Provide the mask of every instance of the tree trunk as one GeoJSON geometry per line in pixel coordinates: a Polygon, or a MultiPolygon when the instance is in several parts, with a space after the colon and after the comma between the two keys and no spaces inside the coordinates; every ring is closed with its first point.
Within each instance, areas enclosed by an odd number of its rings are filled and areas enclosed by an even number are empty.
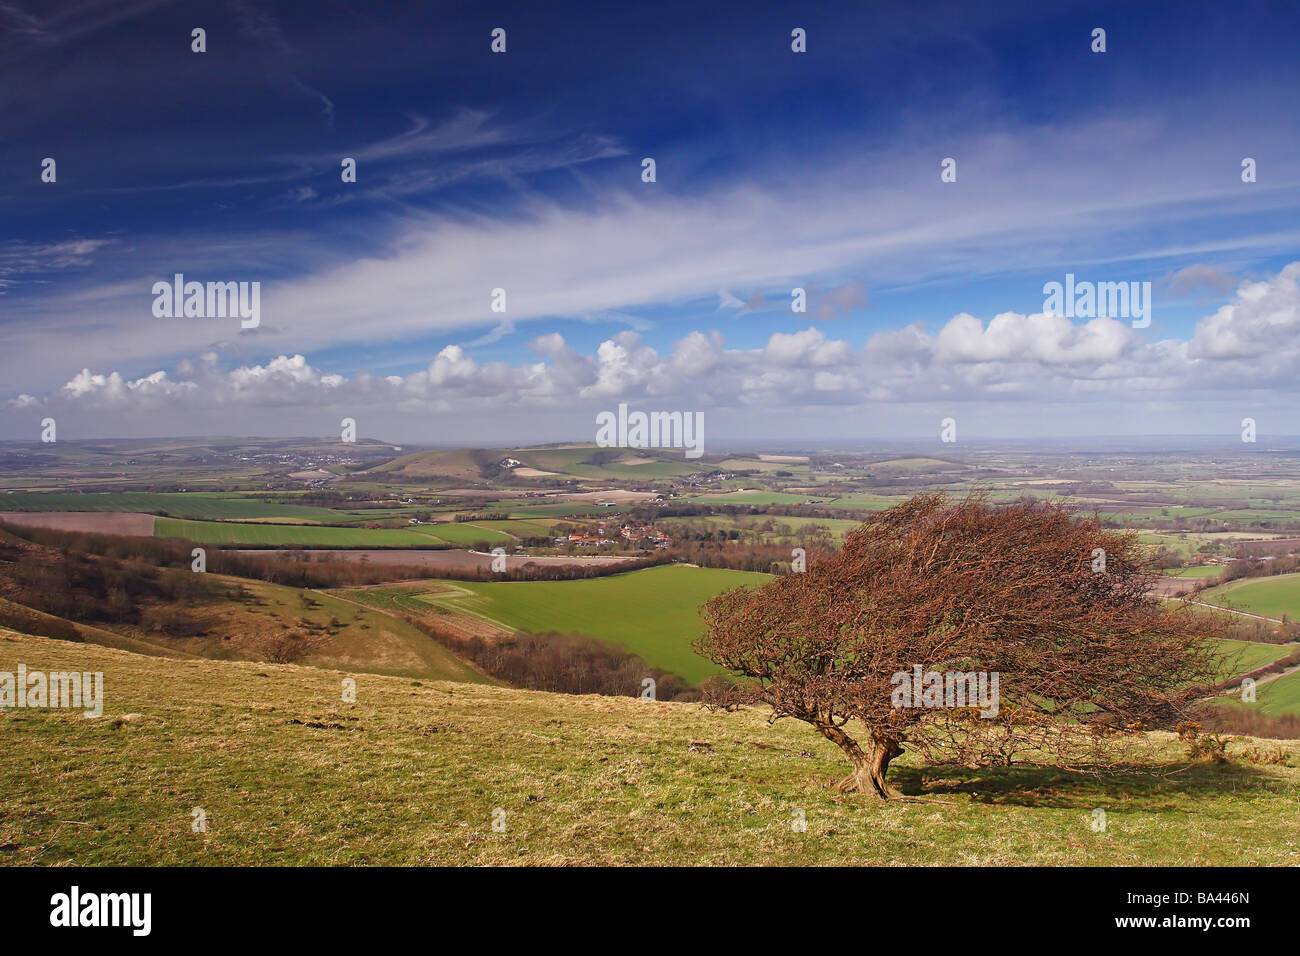
{"type": "Polygon", "coordinates": [[[886,783],[886,776],[889,763],[905,751],[895,739],[871,735],[869,748],[865,751],[854,739],[832,724],[819,722],[814,724],[821,733],[844,750],[854,768],[854,772],[839,782],[838,789],[845,792],[875,792],[882,800],[898,793],[886,783]]]}

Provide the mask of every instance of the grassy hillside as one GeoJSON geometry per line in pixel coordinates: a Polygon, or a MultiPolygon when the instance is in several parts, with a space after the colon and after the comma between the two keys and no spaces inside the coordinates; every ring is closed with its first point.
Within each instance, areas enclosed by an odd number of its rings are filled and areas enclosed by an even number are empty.
{"type": "Polygon", "coordinates": [[[1224,678],[1244,674],[1273,662],[1295,651],[1295,645],[1281,645],[1226,639],[1221,639],[1217,642],[1222,648],[1225,656],[1223,674],[1224,678]]]}
{"type": "Polygon", "coordinates": [[[1262,712],[1269,715],[1290,714],[1300,714],[1300,672],[1293,672],[1261,686],[1257,687],[1257,705],[1262,712]]]}
{"type": "Polygon", "coordinates": [[[206,581],[229,589],[228,597],[185,605],[183,612],[197,627],[184,629],[187,636],[175,636],[151,626],[147,618],[138,623],[115,623],[98,626],[75,622],[0,597],[0,626],[29,633],[165,657],[247,661],[290,660],[313,666],[349,668],[370,673],[484,683],[492,680],[405,620],[329,593],[210,573],[206,581]],[[307,641],[299,657],[275,657],[272,642],[290,632],[307,641]]]}
{"type": "Polygon", "coordinates": [[[369,468],[364,472],[382,478],[412,479],[437,478],[473,482],[483,480],[482,467],[484,463],[505,457],[507,453],[488,450],[478,451],[471,449],[450,449],[419,452],[402,456],[369,468]]]}
{"type": "Polygon", "coordinates": [[[487,619],[508,628],[533,632],[578,632],[620,644],[652,664],[695,683],[718,671],[717,666],[695,654],[690,645],[704,628],[698,613],[698,605],[729,588],[760,585],[768,576],[749,572],[671,565],[594,579],[566,581],[433,583],[421,594],[408,588],[366,589],[355,593],[356,598],[381,607],[385,591],[394,591],[404,600],[400,607],[409,613],[413,609],[412,600],[487,619]]]}
{"type": "Polygon", "coordinates": [[[686,459],[682,451],[666,449],[603,449],[593,444],[569,447],[553,447],[517,450],[511,454],[526,465],[537,470],[559,475],[595,479],[655,481],[659,479],[700,471],[702,467],[698,460],[686,459]]]}
{"type": "Polygon", "coordinates": [[[89,643],[151,655],[181,658],[189,658],[195,656],[177,647],[169,646],[165,638],[158,642],[132,637],[104,628],[73,621],[37,610],[4,598],[0,598],[0,626],[26,633],[89,643]]]}
{"type": "Polygon", "coordinates": [[[1226,585],[1207,590],[1202,597],[1204,601],[1274,618],[1279,619],[1285,614],[1292,620],[1300,619],[1300,572],[1269,577],[1239,579],[1226,585]]]}
{"type": "Polygon", "coordinates": [[[154,642],[204,657],[216,659],[265,659],[256,642],[290,630],[308,635],[318,642],[301,662],[307,665],[348,668],[373,673],[475,682],[488,680],[476,670],[409,623],[371,608],[365,608],[337,595],[212,574],[212,578],[241,588],[249,595],[247,602],[228,601],[195,610],[204,620],[206,636],[195,638],[156,638],[154,642]]]}
{"type": "Polygon", "coordinates": [[[761,710],[710,715],[697,705],[513,691],[501,688],[360,676],[354,705],[341,702],[342,673],[289,666],[153,659],[115,650],[0,632],[0,667],[104,672],[105,716],[89,721],[76,712],[20,709],[0,714],[0,863],[62,865],[147,864],[611,864],[1296,865],[1300,860],[1294,817],[1300,790],[1300,744],[1287,743],[1290,765],[1185,764],[1182,746],[1166,734],[1148,736],[1143,767],[1163,772],[1100,779],[1035,768],[980,771],[925,769],[907,755],[890,772],[909,799],[888,802],[840,793],[826,785],[844,772],[837,750],[803,725],[787,720],[769,728],[761,710]],[[208,832],[192,833],[192,809],[206,811],[208,832]],[[1094,807],[1107,812],[1105,832],[1090,828],[1094,807]],[[495,810],[504,811],[504,833],[491,828],[495,810]],[[791,828],[798,812],[806,819],[806,833],[791,828]]]}

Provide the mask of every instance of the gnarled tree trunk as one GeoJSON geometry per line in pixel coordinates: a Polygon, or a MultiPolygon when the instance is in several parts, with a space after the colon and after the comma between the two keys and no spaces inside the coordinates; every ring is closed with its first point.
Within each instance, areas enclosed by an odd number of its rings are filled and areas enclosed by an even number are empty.
{"type": "Polygon", "coordinates": [[[867,749],[861,747],[858,742],[831,723],[818,721],[813,724],[823,735],[844,750],[854,768],[854,772],[839,782],[838,789],[847,792],[875,792],[882,800],[897,792],[885,781],[889,763],[904,752],[897,740],[872,734],[867,749]]]}

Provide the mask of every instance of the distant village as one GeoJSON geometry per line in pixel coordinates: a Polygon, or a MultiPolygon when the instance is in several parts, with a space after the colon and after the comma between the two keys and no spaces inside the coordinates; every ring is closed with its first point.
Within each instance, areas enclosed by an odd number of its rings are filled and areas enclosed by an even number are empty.
{"type": "Polygon", "coordinates": [[[553,542],[558,546],[598,547],[614,545],[622,540],[635,547],[667,549],[672,542],[669,535],[648,525],[624,525],[615,532],[602,523],[593,531],[586,531],[556,537],[553,542]]]}

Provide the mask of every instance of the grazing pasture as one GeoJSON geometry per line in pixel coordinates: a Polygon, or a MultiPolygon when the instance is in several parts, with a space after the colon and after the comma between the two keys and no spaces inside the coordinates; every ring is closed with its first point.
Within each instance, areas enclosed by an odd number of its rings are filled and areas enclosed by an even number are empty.
{"type": "Polygon", "coordinates": [[[622,645],[651,664],[695,683],[718,671],[716,665],[698,656],[690,645],[703,629],[697,607],[722,591],[739,586],[756,586],[768,579],[768,575],[732,570],[670,565],[588,580],[515,582],[458,582],[452,587],[440,585],[425,596],[429,604],[486,618],[508,629],[534,632],[578,632],[622,645]]]}
{"type": "Polygon", "coordinates": [[[1292,621],[1300,619],[1300,572],[1267,577],[1241,579],[1205,591],[1201,599],[1206,602],[1281,620],[1284,614],[1292,621]]]}
{"type": "Polygon", "coordinates": [[[1217,643],[1221,646],[1224,656],[1223,679],[1245,674],[1288,655],[1295,650],[1294,646],[1269,644],[1228,639],[1222,639],[1217,643]]]}
{"type": "Polygon", "coordinates": [[[441,522],[410,527],[412,533],[432,536],[449,544],[458,545],[469,545],[485,542],[492,546],[513,544],[514,540],[511,536],[500,531],[482,527],[474,523],[452,522],[441,522]]]}
{"type": "Polygon", "coordinates": [[[743,505],[802,504],[809,501],[821,502],[827,499],[809,496],[749,489],[720,494],[707,494],[688,499],[691,504],[743,505]]]}
{"type": "Polygon", "coordinates": [[[1172,569],[1164,572],[1166,576],[1184,578],[1210,578],[1219,576],[1224,570],[1224,566],[1206,565],[1172,569]]]}
{"type": "Polygon", "coordinates": [[[0,723],[0,778],[7,782],[0,817],[0,861],[36,865],[646,865],[1012,866],[1297,865],[1295,796],[1300,784],[1300,743],[1267,742],[1286,762],[1259,766],[1242,757],[1261,742],[1237,737],[1227,744],[1227,763],[1193,762],[1173,734],[1145,734],[1134,766],[1113,777],[1026,765],[978,770],[927,766],[912,752],[895,761],[890,773],[909,800],[881,801],[839,792],[831,784],[843,774],[840,751],[803,724],[785,720],[769,726],[763,708],[711,714],[695,704],[559,694],[268,664],[162,660],[100,647],[0,632],[0,668],[17,659],[43,671],[103,671],[107,708],[97,721],[59,709],[11,711],[0,723]],[[190,833],[190,810],[200,798],[213,826],[199,838],[190,833]],[[356,703],[340,700],[340,680],[357,675],[356,703]],[[505,834],[491,829],[496,807],[508,813],[505,834]],[[1090,826],[1097,806],[1107,810],[1105,831],[1090,826]],[[796,809],[807,821],[806,833],[790,826],[796,809]]]}

